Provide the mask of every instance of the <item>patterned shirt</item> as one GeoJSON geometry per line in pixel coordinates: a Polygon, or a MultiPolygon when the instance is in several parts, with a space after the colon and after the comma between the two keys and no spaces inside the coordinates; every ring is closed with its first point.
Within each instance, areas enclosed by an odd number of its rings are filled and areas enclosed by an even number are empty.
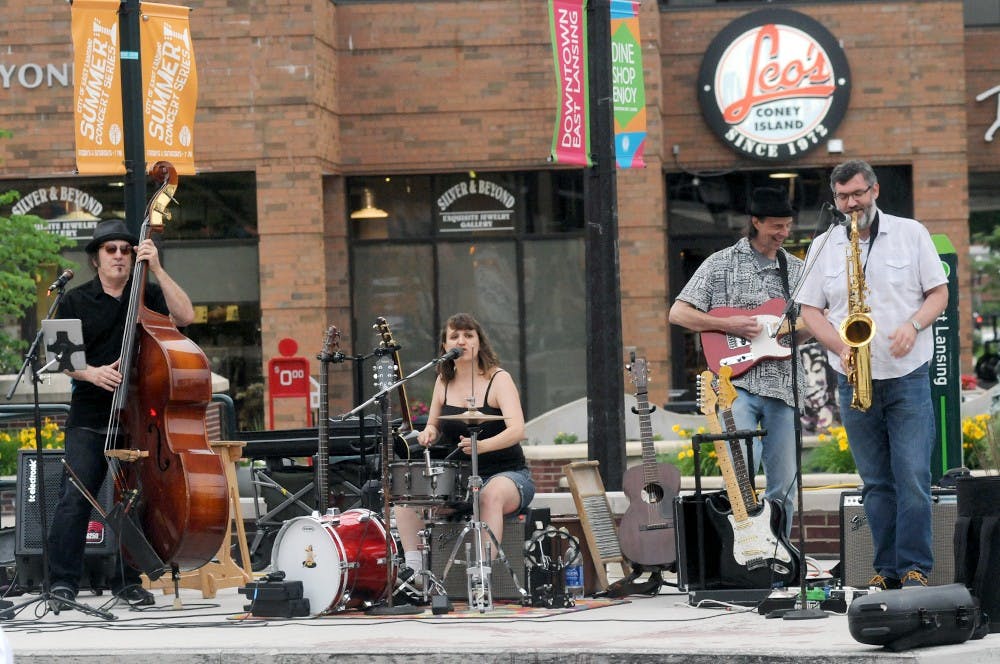
{"type": "MultiPolygon", "coordinates": [[[[787,299],[777,261],[761,266],[756,252],[747,238],[742,238],[736,244],[714,253],[701,264],[677,298],[705,312],[718,307],[731,307],[748,310],[753,309],[774,298],[787,299]]],[[[732,381],[733,385],[754,394],[779,399],[792,406],[794,402],[791,387],[791,364],[783,359],[763,360],[732,381]]],[[[787,259],[790,289],[794,290],[803,270],[804,262],[780,248],[787,259]]],[[[800,396],[804,390],[804,374],[800,362],[797,369],[800,396]]]]}

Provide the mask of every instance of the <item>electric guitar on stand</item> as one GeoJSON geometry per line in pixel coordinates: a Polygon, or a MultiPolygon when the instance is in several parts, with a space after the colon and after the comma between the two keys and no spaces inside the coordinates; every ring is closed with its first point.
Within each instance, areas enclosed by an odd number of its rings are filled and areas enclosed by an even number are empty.
{"type": "MultiPolygon", "coordinates": [[[[769,500],[758,501],[750,480],[749,470],[739,441],[718,440],[714,444],[719,466],[722,473],[730,506],[730,510],[721,510],[713,501],[708,501],[706,514],[724,542],[720,562],[720,574],[727,584],[742,588],[769,588],[779,582],[788,587],[798,580],[798,555],[784,534],[784,510],[780,504],[769,500]]],[[[720,369],[718,380],[718,397],[714,388],[715,378],[709,371],[701,373],[699,401],[712,433],[734,433],[737,429],[732,413],[732,406],[737,394],[730,381],[731,372],[728,366],[720,369]],[[725,425],[725,432],[716,412],[717,407],[725,425]]]]}
{"type": "Polygon", "coordinates": [[[792,331],[787,320],[779,325],[786,306],[785,299],[774,298],[751,310],[746,310],[729,307],[717,307],[706,313],[718,318],[727,318],[735,316],[754,316],[762,328],[761,332],[751,339],[740,337],[721,331],[705,331],[701,333],[701,340],[705,357],[709,368],[717,374],[723,366],[730,367],[732,371],[732,377],[737,377],[765,359],[780,359],[789,357],[792,351],[784,338],[792,331]]]}
{"type": "MultiPolygon", "coordinates": [[[[378,333],[380,338],[379,347],[379,355],[374,364],[373,370],[376,388],[380,390],[402,379],[401,363],[399,353],[400,345],[396,342],[385,318],[378,316],[373,327],[378,333]]],[[[393,447],[397,457],[407,458],[409,453],[405,443],[407,434],[415,433],[406,395],[405,385],[401,384],[396,390],[397,401],[402,419],[401,424],[393,437],[393,447]]]]}
{"type": "Polygon", "coordinates": [[[642,449],[642,463],[627,470],[623,477],[623,490],[629,501],[629,506],[621,521],[619,528],[620,546],[623,556],[633,564],[633,572],[608,588],[608,595],[614,597],[630,594],[657,594],[663,582],[660,571],[674,569],[676,561],[675,525],[673,511],[674,498],[679,494],[681,479],[679,470],[670,463],[657,462],[650,418],[651,408],[648,401],[648,376],[646,359],[636,359],[633,353],[629,367],[636,394],[642,449]],[[642,584],[635,584],[634,579],[644,572],[650,572],[650,579],[642,584]]]}
{"type": "Polygon", "coordinates": [[[336,327],[331,325],[325,334],[322,350],[316,357],[320,361],[321,375],[319,390],[318,443],[317,449],[316,478],[317,510],[322,515],[327,513],[329,506],[329,403],[328,388],[329,364],[338,359],[340,332],[336,327]]]}

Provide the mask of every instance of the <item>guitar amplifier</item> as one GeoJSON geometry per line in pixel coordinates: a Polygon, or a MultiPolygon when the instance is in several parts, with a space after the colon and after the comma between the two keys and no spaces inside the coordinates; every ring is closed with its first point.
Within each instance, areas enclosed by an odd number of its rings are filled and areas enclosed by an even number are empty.
{"type": "MultiPolygon", "coordinates": [[[[450,599],[468,600],[466,552],[467,544],[471,554],[474,533],[471,529],[465,534],[463,543],[459,545],[447,577],[443,578],[444,570],[457,541],[468,522],[437,522],[429,525],[431,533],[429,561],[432,573],[443,583],[450,599]]],[[[543,521],[548,522],[548,510],[530,510],[529,514],[505,519],[501,546],[512,571],[517,577],[517,582],[529,592],[529,570],[525,563],[525,544],[534,533],[536,517],[533,513],[544,512],[543,521]]],[[[493,600],[521,600],[522,597],[505,565],[498,560],[493,560],[491,570],[491,591],[493,600]]]]}
{"type": "MultiPolygon", "coordinates": [[[[863,506],[860,492],[850,491],[841,493],[840,516],[841,544],[841,573],[843,586],[864,587],[875,573],[873,566],[873,540],[863,506]]],[[[956,493],[952,490],[932,490],[932,548],[934,559],[934,567],[928,578],[930,585],[943,585],[953,583],[955,574],[953,538],[958,511],[956,493]]]]}
{"type": "Polygon", "coordinates": [[[696,495],[677,496],[674,500],[675,527],[677,562],[677,581],[679,590],[693,590],[716,589],[726,586],[721,576],[720,555],[724,543],[709,521],[706,511],[706,502],[717,501],[721,509],[725,500],[725,492],[715,492],[696,495]]]}

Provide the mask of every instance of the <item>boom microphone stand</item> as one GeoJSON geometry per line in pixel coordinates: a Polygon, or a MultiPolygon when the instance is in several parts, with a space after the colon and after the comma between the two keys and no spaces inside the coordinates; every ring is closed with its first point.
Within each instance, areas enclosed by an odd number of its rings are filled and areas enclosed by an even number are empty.
{"type": "MultiPolygon", "coordinates": [[[[40,369],[35,366],[39,355],[38,351],[43,337],[43,330],[39,329],[32,344],[26,353],[24,362],[12,386],[6,395],[7,400],[11,399],[26,370],[30,366],[32,375],[35,439],[36,446],[35,451],[36,480],[39,487],[38,495],[39,519],[41,534],[42,570],[42,590],[38,598],[27,601],[0,611],[0,619],[11,619],[25,607],[40,601],[57,615],[65,608],[72,608],[87,614],[107,620],[115,620],[116,616],[109,612],[82,604],[75,601],[53,596],[50,591],[47,506],[44,473],[44,458],[42,453],[41,424],[41,412],[38,388],[40,380],[39,374],[57,362],[62,363],[62,355],[74,352],[68,348],[64,350],[51,362],[40,369]]],[[[46,319],[52,318],[64,293],[64,283],[57,288],[58,293],[47,313],[46,319]]]]}
{"type": "Polygon", "coordinates": [[[342,421],[355,414],[360,417],[366,407],[373,403],[378,403],[381,413],[381,461],[380,465],[383,506],[383,525],[386,535],[386,572],[387,580],[384,604],[377,604],[366,611],[371,615],[401,615],[423,613],[423,608],[410,605],[393,605],[394,582],[393,578],[391,522],[391,493],[389,483],[389,452],[392,441],[389,429],[389,395],[396,389],[412,378],[446,359],[452,359],[454,355],[446,355],[429,362],[412,373],[385,387],[366,401],[340,417],[342,421]]]}
{"type": "MultiPolygon", "coordinates": [[[[798,620],[827,618],[829,614],[819,609],[809,608],[807,604],[807,587],[806,578],[807,574],[803,514],[804,509],[802,467],[803,445],[801,419],[800,396],[798,382],[798,364],[800,360],[796,335],[796,325],[797,315],[795,305],[795,297],[816,262],[815,257],[811,264],[806,265],[793,293],[788,302],[783,317],[789,321],[791,344],[791,372],[793,403],[794,432],[796,451],[797,516],[799,528],[799,557],[800,593],[797,608],[784,611],[780,616],[786,620],[798,620]]],[[[832,233],[832,227],[842,222],[838,210],[825,203],[820,213],[822,219],[823,214],[828,212],[832,215],[829,230],[823,235],[823,239],[816,252],[816,256],[820,255],[832,233]]],[[[775,329],[775,336],[781,321],[775,329]]]]}

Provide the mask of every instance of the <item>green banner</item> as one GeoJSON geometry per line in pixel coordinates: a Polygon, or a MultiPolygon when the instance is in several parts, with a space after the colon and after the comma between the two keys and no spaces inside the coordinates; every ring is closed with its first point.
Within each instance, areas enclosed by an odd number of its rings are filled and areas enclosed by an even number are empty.
{"type": "Polygon", "coordinates": [[[948,304],[945,310],[933,323],[934,350],[930,363],[931,390],[936,424],[937,440],[932,456],[932,481],[937,482],[947,470],[963,465],[962,449],[960,356],[957,254],[949,238],[942,234],[934,234],[932,238],[948,278],[948,304]]]}

